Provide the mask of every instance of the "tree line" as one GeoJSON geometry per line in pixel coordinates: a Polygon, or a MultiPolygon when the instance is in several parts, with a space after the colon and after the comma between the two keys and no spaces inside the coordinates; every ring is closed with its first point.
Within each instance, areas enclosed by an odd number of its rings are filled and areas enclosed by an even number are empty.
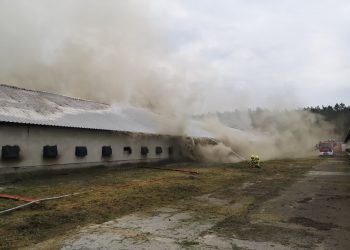
{"type": "Polygon", "coordinates": [[[323,116],[326,121],[332,123],[335,127],[335,132],[341,136],[343,136],[350,128],[350,106],[347,106],[343,103],[338,104],[337,102],[334,106],[328,105],[329,106],[324,106],[308,107],[304,108],[304,110],[323,116]]]}

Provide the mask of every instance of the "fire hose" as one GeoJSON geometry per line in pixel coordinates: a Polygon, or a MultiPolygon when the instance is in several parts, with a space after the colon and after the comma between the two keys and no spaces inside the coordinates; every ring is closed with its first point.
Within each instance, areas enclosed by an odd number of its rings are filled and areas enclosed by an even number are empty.
{"type": "Polygon", "coordinates": [[[67,197],[74,196],[81,194],[83,193],[73,193],[71,194],[67,194],[59,196],[50,197],[39,199],[34,200],[24,204],[20,205],[19,206],[4,210],[0,211],[0,214],[4,214],[21,208],[32,205],[32,204],[37,203],[44,201],[59,199],[67,197]]]}

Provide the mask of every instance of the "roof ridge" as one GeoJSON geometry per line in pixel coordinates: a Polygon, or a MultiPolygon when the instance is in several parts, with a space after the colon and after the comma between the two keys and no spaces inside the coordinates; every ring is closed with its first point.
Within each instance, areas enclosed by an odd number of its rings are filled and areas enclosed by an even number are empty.
{"type": "Polygon", "coordinates": [[[72,99],[75,100],[89,102],[110,106],[110,105],[106,103],[98,102],[90,100],[80,98],[68,96],[62,94],[49,92],[47,91],[37,90],[29,89],[22,87],[20,87],[12,85],[4,84],[0,83],[0,87],[5,87],[10,88],[27,91],[31,92],[42,93],[52,95],[59,96],[72,99]]]}

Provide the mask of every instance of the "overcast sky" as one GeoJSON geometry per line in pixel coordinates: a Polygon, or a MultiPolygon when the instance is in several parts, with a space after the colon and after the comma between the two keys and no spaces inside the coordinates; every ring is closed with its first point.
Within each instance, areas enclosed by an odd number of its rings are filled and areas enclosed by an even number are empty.
{"type": "Polygon", "coordinates": [[[337,101],[350,105],[350,0],[136,0],[116,0],[112,1],[88,0],[0,0],[0,83],[13,83],[20,86],[51,91],[104,102],[125,101],[153,107],[175,106],[179,111],[194,105],[193,112],[222,111],[248,107],[291,108],[312,105],[334,105],[337,101]]]}
{"type": "Polygon", "coordinates": [[[194,84],[205,87],[206,106],[222,110],[248,106],[287,107],[310,105],[333,104],[340,101],[350,105],[350,1],[345,0],[233,0],[154,0],[152,5],[155,15],[154,20],[170,44],[170,59],[186,68],[187,76],[194,84]]]}

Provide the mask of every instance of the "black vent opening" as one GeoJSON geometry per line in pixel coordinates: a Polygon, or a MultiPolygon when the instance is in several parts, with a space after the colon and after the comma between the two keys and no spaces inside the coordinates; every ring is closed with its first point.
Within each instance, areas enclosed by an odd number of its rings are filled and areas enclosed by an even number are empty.
{"type": "Polygon", "coordinates": [[[172,146],[168,147],[168,153],[169,155],[173,155],[173,152],[174,150],[172,146]]]}
{"type": "Polygon", "coordinates": [[[112,154],[112,147],[110,146],[103,146],[102,149],[102,156],[105,157],[110,157],[112,154]]]}
{"type": "Polygon", "coordinates": [[[77,146],[75,149],[75,155],[78,157],[84,157],[86,156],[88,152],[87,151],[87,147],[85,146],[77,146]]]}
{"type": "Polygon", "coordinates": [[[124,147],[123,152],[126,154],[131,155],[132,153],[132,148],[130,147],[124,147]]]}
{"type": "Polygon", "coordinates": [[[56,145],[53,146],[47,145],[43,147],[43,157],[46,158],[56,158],[58,155],[58,150],[56,145]]]}
{"type": "Polygon", "coordinates": [[[161,153],[163,152],[162,147],[158,146],[157,146],[155,151],[157,155],[163,154],[161,153]]]}
{"type": "Polygon", "coordinates": [[[19,159],[19,157],[20,147],[17,145],[12,146],[8,145],[4,146],[2,146],[2,159],[7,160],[15,160],[19,159]]]}
{"type": "Polygon", "coordinates": [[[146,155],[150,152],[149,151],[148,147],[142,146],[141,149],[141,155],[146,156],[148,156],[146,155]]]}

